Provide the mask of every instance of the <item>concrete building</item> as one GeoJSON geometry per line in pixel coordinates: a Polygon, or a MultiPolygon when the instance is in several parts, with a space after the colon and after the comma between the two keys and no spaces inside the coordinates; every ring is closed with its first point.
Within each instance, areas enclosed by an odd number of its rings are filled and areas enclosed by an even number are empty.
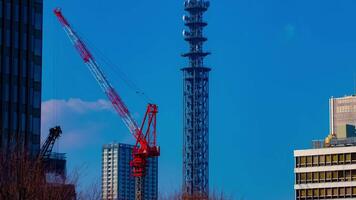
{"type": "MultiPolygon", "coordinates": [[[[132,159],[132,153],[133,145],[123,144],[108,144],[103,146],[102,153],[102,200],[135,200],[135,178],[131,175],[132,169],[130,166],[130,162],[132,159]]],[[[158,200],[158,158],[149,158],[148,165],[147,174],[144,181],[144,190],[145,200],[158,200]]]]}
{"type": "Polygon", "coordinates": [[[356,199],[356,146],[345,146],[343,147],[336,147],[300,150],[294,151],[295,165],[294,171],[295,173],[295,183],[294,187],[295,191],[295,200],[336,199],[356,199]]]}
{"type": "Polygon", "coordinates": [[[21,150],[25,150],[36,156],[40,148],[41,90],[42,58],[42,28],[43,0],[29,0],[25,1],[13,0],[0,0],[0,150],[5,153],[11,151],[16,147],[21,150]]]}
{"type": "Polygon", "coordinates": [[[334,98],[332,97],[329,101],[330,107],[329,105],[330,115],[330,133],[334,133],[338,136],[338,130],[340,126],[343,126],[347,124],[356,126],[356,95],[351,95],[353,96],[347,96],[338,98],[334,98]]]}

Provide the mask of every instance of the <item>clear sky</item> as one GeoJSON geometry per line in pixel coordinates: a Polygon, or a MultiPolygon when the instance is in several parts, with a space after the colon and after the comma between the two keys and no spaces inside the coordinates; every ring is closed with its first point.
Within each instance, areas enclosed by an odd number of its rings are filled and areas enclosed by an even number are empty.
{"type": "MultiPolygon", "coordinates": [[[[328,99],[332,96],[341,96],[354,93],[356,70],[356,2],[352,0],[220,0],[211,2],[211,7],[206,16],[209,23],[206,33],[209,39],[206,47],[212,54],[205,63],[212,68],[210,84],[210,187],[235,195],[236,199],[259,200],[293,200],[293,149],[310,148],[312,139],[324,138],[328,133],[328,99]]],[[[158,136],[162,151],[159,166],[159,184],[161,192],[180,189],[182,177],[182,75],[179,69],[185,66],[187,62],[179,55],[187,50],[187,45],[183,40],[181,33],[183,29],[183,1],[107,0],[103,1],[93,0],[46,0],[44,8],[43,121],[43,138],[47,133],[47,129],[57,123],[63,126],[64,135],[55,149],[67,153],[69,169],[86,169],[81,178],[83,185],[100,179],[101,146],[112,141],[132,142],[130,135],[119,118],[112,110],[105,97],[71,45],[52,13],[54,7],[59,6],[63,8],[63,12],[78,31],[113,62],[159,106],[158,136]]],[[[108,67],[103,67],[136,118],[140,120],[145,110],[145,101],[120,79],[121,75],[108,67]]]]}

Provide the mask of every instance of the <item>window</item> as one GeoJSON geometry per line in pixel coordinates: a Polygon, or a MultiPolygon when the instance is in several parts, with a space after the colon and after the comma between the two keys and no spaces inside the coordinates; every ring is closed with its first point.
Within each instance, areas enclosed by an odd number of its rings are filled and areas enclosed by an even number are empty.
{"type": "Polygon", "coordinates": [[[39,91],[34,91],[34,100],[33,104],[34,108],[40,108],[41,102],[41,95],[39,91]]]}
{"type": "Polygon", "coordinates": [[[301,167],[305,167],[306,163],[306,157],[302,156],[304,157],[301,157],[300,162],[301,167]]]}
{"type": "Polygon", "coordinates": [[[326,164],[331,164],[331,155],[326,155],[326,164]]]}
{"type": "Polygon", "coordinates": [[[35,12],[35,29],[40,30],[42,29],[42,14],[37,12],[35,12]]]}
{"type": "Polygon", "coordinates": [[[318,182],[319,180],[319,173],[318,172],[314,172],[313,175],[313,182],[318,182]]]}
{"type": "Polygon", "coordinates": [[[325,155],[320,155],[319,158],[319,164],[321,165],[325,165],[325,155]]]}
{"type": "Polygon", "coordinates": [[[319,161],[318,156],[313,156],[313,166],[318,166],[319,165],[319,161]]]}
{"type": "Polygon", "coordinates": [[[16,112],[14,112],[12,117],[13,119],[12,123],[13,127],[13,130],[17,130],[18,118],[18,116],[16,112]]]}
{"type": "Polygon", "coordinates": [[[10,20],[11,18],[11,7],[10,3],[6,3],[6,11],[5,9],[6,15],[6,19],[10,20]]]}
{"type": "Polygon", "coordinates": [[[332,172],[328,171],[330,172],[326,172],[326,181],[331,181],[332,177],[332,172]]]}
{"type": "Polygon", "coordinates": [[[39,133],[40,131],[40,119],[36,117],[34,117],[33,120],[33,132],[35,133],[39,133]]]}
{"type": "Polygon", "coordinates": [[[342,164],[344,163],[345,159],[345,158],[344,154],[339,154],[339,163],[342,164]]]}
{"type": "Polygon", "coordinates": [[[34,51],[35,55],[40,56],[42,55],[42,40],[40,39],[34,39],[34,42],[35,46],[34,51]]]}
{"type": "Polygon", "coordinates": [[[351,154],[349,153],[347,154],[346,155],[346,163],[351,163],[351,154]]]}
{"type": "Polygon", "coordinates": [[[338,154],[334,154],[336,155],[332,155],[332,163],[334,164],[338,164],[338,154]]]}

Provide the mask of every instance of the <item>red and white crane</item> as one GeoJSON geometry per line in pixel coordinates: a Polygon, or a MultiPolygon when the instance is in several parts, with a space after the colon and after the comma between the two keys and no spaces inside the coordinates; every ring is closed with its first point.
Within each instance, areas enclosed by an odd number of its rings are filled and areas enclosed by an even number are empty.
{"type": "Polygon", "coordinates": [[[114,108],[136,140],[132,155],[133,159],[130,164],[133,169],[133,175],[136,179],[136,199],[139,200],[143,199],[143,177],[145,176],[148,158],[157,157],[160,155],[160,150],[158,145],[157,147],[156,132],[156,115],[158,111],[157,105],[153,104],[148,104],[146,112],[140,128],[130,113],[128,109],[117,92],[107,79],[99,65],[85,43],[72,28],[68,21],[63,15],[60,8],[55,8],[54,13],[58,19],[69,38],[94,77],[95,78],[106,95],[111,102],[114,108]]]}

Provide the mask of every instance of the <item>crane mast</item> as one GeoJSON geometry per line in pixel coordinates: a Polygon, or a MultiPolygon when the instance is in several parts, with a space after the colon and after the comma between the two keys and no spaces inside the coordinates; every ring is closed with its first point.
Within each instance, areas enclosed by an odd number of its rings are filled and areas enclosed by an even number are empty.
{"type": "Polygon", "coordinates": [[[97,62],[85,43],[72,28],[68,21],[63,15],[60,8],[55,8],[54,13],[76,49],[84,62],[112,104],[114,108],[129,130],[131,134],[135,137],[136,141],[132,154],[133,158],[129,165],[132,167],[132,174],[136,179],[136,200],[142,200],[144,196],[143,191],[143,178],[146,174],[147,160],[148,158],[157,157],[160,155],[160,150],[156,142],[156,115],[158,112],[158,107],[154,104],[148,104],[146,112],[140,128],[134,119],[122,99],[108,80],[97,62]]]}

